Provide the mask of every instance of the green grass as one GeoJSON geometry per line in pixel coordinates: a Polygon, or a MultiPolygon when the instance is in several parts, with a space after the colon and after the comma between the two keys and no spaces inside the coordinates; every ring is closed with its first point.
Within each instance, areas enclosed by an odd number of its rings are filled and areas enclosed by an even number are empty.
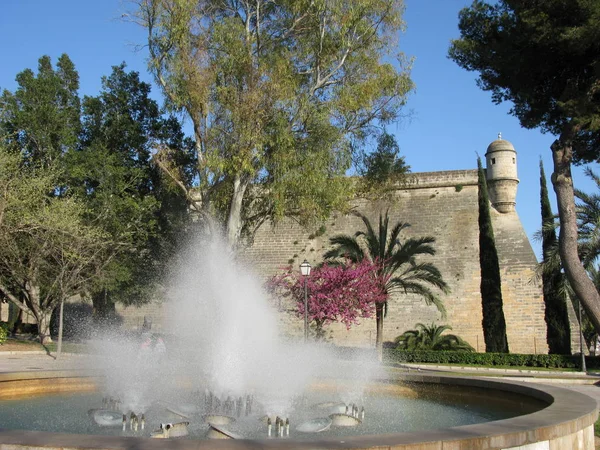
{"type": "Polygon", "coordinates": [[[595,422],[594,427],[594,432],[595,436],[596,436],[600,437],[600,418],[595,422]]]}
{"type": "Polygon", "coordinates": [[[6,343],[8,343],[18,345],[28,346],[35,345],[39,345],[39,343],[35,341],[23,339],[21,338],[14,338],[9,336],[7,339],[6,343]]]}

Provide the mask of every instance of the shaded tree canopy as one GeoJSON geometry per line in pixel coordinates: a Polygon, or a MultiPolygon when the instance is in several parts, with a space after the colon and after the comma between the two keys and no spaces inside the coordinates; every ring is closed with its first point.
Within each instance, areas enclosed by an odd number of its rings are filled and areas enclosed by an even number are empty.
{"type": "Polygon", "coordinates": [[[471,6],[462,10],[459,17],[460,39],[453,40],[449,52],[450,58],[467,70],[479,72],[478,86],[492,93],[492,100],[496,103],[510,101],[513,105],[510,111],[527,128],[539,128],[556,136],[563,134],[570,127],[574,162],[600,161],[600,95],[598,62],[600,54],[600,4],[593,0],[550,0],[546,1],[502,0],[493,4],[477,0],[471,6]]]}
{"type": "Polygon", "coordinates": [[[124,64],[114,67],[111,75],[104,78],[102,92],[96,97],[78,98],[78,75],[68,55],[62,55],[54,68],[49,57],[40,57],[37,74],[28,68],[17,75],[18,87],[14,93],[5,90],[0,98],[1,191],[0,198],[0,288],[3,296],[36,317],[42,342],[49,339],[49,318],[54,307],[68,297],[75,295],[129,303],[148,301],[164,263],[177,243],[176,232],[186,224],[187,204],[181,194],[153,163],[152,154],[156,146],[167,145],[177,149],[184,175],[194,143],[185,139],[177,119],[163,116],[157,104],[149,98],[150,85],[140,82],[137,72],[126,72],[124,64]]]}
{"type": "Polygon", "coordinates": [[[185,199],[161,173],[151,159],[155,146],[167,145],[178,150],[183,176],[191,177],[189,169],[193,143],[185,138],[178,121],[172,116],[164,117],[157,103],[149,97],[151,86],[140,81],[138,73],[126,70],[125,64],[113,67],[112,73],[102,79],[102,90],[98,96],[85,96],[82,102],[82,120],[80,140],[76,151],[70,152],[67,159],[69,166],[69,188],[86,202],[88,209],[86,221],[100,225],[119,245],[110,247],[104,256],[108,262],[103,271],[96,273],[90,292],[97,308],[104,302],[141,303],[150,300],[156,292],[156,280],[161,278],[161,268],[172,253],[177,240],[176,236],[185,226],[187,211],[185,199]]]}

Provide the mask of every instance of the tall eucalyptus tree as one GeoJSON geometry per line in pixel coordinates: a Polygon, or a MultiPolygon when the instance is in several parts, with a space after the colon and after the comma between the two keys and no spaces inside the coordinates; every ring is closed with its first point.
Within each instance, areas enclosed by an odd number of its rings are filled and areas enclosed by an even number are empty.
{"type": "Polygon", "coordinates": [[[184,191],[191,206],[203,216],[216,216],[225,226],[229,244],[234,248],[243,233],[250,233],[265,220],[293,215],[302,223],[327,217],[332,210],[343,208],[351,190],[351,183],[345,174],[351,163],[353,151],[379,126],[395,119],[413,86],[408,73],[409,65],[397,48],[397,38],[404,25],[402,19],[403,5],[401,0],[257,0],[253,1],[221,0],[136,0],[137,9],[130,15],[148,31],[149,67],[173,109],[185,112],[192,122],[196,144],[195,186],[189,187],[181,180],[179,167],[172,157],[176,150],[162,145],[156,156],[157,163],[184,191]]]}

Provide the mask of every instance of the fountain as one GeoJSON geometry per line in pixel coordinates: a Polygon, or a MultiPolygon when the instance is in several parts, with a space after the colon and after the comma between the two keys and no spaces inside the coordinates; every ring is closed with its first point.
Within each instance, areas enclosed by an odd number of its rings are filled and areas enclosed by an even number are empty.
{"type": "MultiPolygon", "coordinates": [[[[104,385],[102,389],[107,397],[119,399],[119,410],[94,412],[93,418],[98,425],[113,421],[116,426],[121,413],[138,416],[158,404],[163,406],[167,417],[174,415],[180,420],[189,421],[197,418],[208,427],[207,436],[234,437],[236,427],[246,426],[241,419],[251,415],[255,403],[271,422],[264,422],[264,437],[288,435],[298,424],[291,415],[316,379],[350,379],[337,402],[343,401],[343,410],[327,412],[334,427],[357,427],[362,421],[359,406],[363,400],[365,386],[374,375],[382,376],[381,368],[375,364],[360,364],[350,368],[334,364],[330,348],[319,344],[310,345],[281,339],[275,313],[269,304],[258,278],[242,267],[218,240],[204,241],[190,246],[173,271],[169,292],[169,316],[163,331],[167,342],[157,349],[149,334],[136,339],[110,338],[95,342],[95,352],[100,354],[104,385]]],[[[157,435],[174,434],[162,427],[157,435]]],[[[306,434],[311,426],[306,424],[302,428],[306,434]]]]}
{"type": "MultiPolygon", "coordinates": [[[[272,448],[337,448],[347,446],[359,448],[394,444],[396,448],[422,441],[487,442],[487,448],[512,448],[536,442],[548,442],[566,435],[589,441],[596,415],[595,402],[585,396],[556,388],[539,388],[493,381],[414,375],[385,370],[373,361],[341,362],[327,345],[301,343],[280,337],[275,313],[269,305],[257,279],[229,254],[218,241],[193,244],[176,264],[169,290],[169,319],[163,330],[166,343],[157,343],[150,334],[135,337],[111,336],[91,344],[98,356],[90,370],[102,372],[97,383],[99,393],[76,395],[68,411],[83,420],[78,432],[86,435],[86,442],[97,441],[97,448],[219,448],[218,438],[228,440],[227,448],[263,445],[267,438],[272,448]],[[514,400],[508,412],[501,408],[494,412],[493,399],[504,400],[512,395],[514,400]],[[405,428],[414,417],[444,431],[424,431],[421,423],[405,428]],[[486,410],[463,400],[472,396],[485,396],[486,410]],[[433,410],[421,411],[433,398],[441,399],[433,410]],[[559,402],[561,398],[569,401],[567,412],[559,402]],[[159,446],[152,444],[154,438],[164,439],[159,446]],[[557,408],[563,408],[560,418],[556,416],[557,408]],[[424,402],[415,407],[415,397],[424,402]],[[526,417],[529,425],[518,423],[526,417]],[[190,438],[206,441],[184,441],[190,438]]],[[[8,408],[0,400],[0,428],[39,429],[43,432],[0,431],[0,444],[9,443],[21,448],[46,443],[54,447],[77,447],[77,435],[47,433],[44,427],[36,428],[33,410],[44,411],[42,405],[36,403],[16,421],[23,427],[7,426],[9,413],[19,408],[15,403],[8,408]]],[[[50,387],[52,376],[45,374],[34,381],[0,376],[0,398],[4,390],[35,385],[50,387]]],[[[60,376],[67,391],[71,382],[90,388],[82,379],[71,374],[55,374],[60,376]]],[[[54,431],[71,432],[71,418],[64,418],[67,425],[54,431]]],[[[65,409],[63,399],[55,399],[59,406],[65,409]]]]}

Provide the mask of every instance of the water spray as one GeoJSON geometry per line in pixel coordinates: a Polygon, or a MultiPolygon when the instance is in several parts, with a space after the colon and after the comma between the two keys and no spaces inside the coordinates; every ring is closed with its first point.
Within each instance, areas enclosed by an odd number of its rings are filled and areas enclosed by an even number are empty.
{"type": "Polygon", "coordinates": [[[241,417],[243,400],[242,396],[240,396],[237,401],[236,408],[236,415],[238,418],[241,417]]]}

